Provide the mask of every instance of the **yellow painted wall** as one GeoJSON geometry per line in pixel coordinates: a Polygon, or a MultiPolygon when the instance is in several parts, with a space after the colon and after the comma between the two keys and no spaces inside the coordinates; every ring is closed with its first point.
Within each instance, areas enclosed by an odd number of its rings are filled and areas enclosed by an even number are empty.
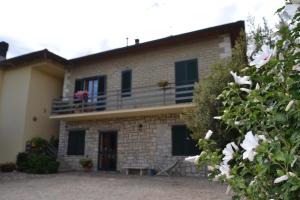
{"type": "Polygon", "coordinates": [[[51,111],[51,103],[52,99],[62,94],[63,77],[59,78],[55,75],[39,69],[53,69],[53,71],[58,69],[51,68],[54,66],[49,66],[45,63],[39,65],[31,66],[15,67],[3,70],[2,75],[0,72],[0,84],[2,76],[2,90],[0,90],[0,164],[6,162],[15,162],[17,153],[25,150],[25,144],[27,140],[37,136],[48,139],[53,135],[58,135],[59,126],[59,122],[48,119],[51,111]]]}
{"type": "Polygon", "coordinates": [[[25,144],[22,143],[22,134],[25,126],[25,122],[27,99],[31,74],[31,67],[23,67],[21,68],[16,68],[8,69],[3,72],[2,79],[2,90],[0,96],[1,100],[0,101],[0,163],[12,161],[15,161],[16,155],[19,152],[23,150],[25,144]]]}
{"type": "Polygon", "coordinates": [[[58,136],[59,130],[59,122],[54,120],[50,120],[49,116],[51,113],[51,105],[52,99],[56,98],[62,94],[63,79],[55,77],[48,74],[38,68],[34,68],[31,72],[31,80],[29,90],[29,94],[27,103],[26,122],[24,133],[24,142],[32,138],[37,136],[42,137],[48,140],[52,136],[58,136]]]}

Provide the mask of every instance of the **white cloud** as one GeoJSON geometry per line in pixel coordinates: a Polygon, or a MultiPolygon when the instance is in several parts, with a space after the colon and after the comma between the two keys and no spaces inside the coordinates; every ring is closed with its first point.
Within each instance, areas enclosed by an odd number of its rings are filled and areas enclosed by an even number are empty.
{"type": "Polygon", "coordinates": [[[256,19],[260,19],[264,16],[274,25],[274,11],[284,4],[284,0],[267,0],[263,1],[259,0],[228,0],[218,1],[188,0],[184,1],[176,0],[128,0],[124,1],[118,0],[36,0],[28,0],[24,1],[12,0],[0,0],[1,9],[0,16],[1,21],[0,40],[5,40],[10,43],[9,57],[46,48],[55,53],[67,58],[71,58],[87,54],[124,46],[126,45],[126,37],[129,37],[129,44],[133,44],[135,38],[139,38],[141,42],[160,38],[200,29],[203,28],[240,20],[246,20],[249,15],[255,16],[256,19]]]}

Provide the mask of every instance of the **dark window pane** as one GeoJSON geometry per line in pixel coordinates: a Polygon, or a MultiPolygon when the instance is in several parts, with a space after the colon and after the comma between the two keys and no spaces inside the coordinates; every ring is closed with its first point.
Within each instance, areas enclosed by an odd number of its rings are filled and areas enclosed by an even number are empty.
{"type": "Polygon", "coordinates": [[[83,80],[82,79],[78,79],[76,80],[75,81],[75,86],[74,93],[76,93],[78,91],[83,90],[83,80]]]}
{"type": "Polygon", "coordinates": [[[105,110],[106,108],[106,76],[100,76],[102,77],[98,77],[98,100],[97,98],[98,102],[97,105],[98,106],[97,110],[105,110]]]}
{"type": "Polygon", "coordinates": [[[126,70],[128,71],[123,71],[122,74],[122,78],[121,82],[122,81],[121,85],[122,91],[122,97],[126,97],[131,96],[131,92],[132,78],[132,71],[130,70],[126,70]]]}
{"type": "Polygon", "coordinates": [[[184,156],[195,155],[199,154],[200,151],[199,150],[196,146],[197,143],[190,137],[191,132],[189,131],[185,125],[177,125],[172,127],[172,155],[177,156],[184,156]]]}
{"type": "Polygon", "coordinates": [[[71,131],[69,132],[68,143],[68,149],[67,154],[70,155],[84,155],[85,141],[85,131],[83,130],[79,130],[77,131],[71,131]]]}

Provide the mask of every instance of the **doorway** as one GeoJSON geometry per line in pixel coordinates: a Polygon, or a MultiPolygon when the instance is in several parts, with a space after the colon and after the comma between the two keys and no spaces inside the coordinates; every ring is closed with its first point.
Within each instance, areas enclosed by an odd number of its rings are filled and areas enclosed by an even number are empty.
{"type": "Polygon", "coordinates": [[[116,171],[117,159],[117,131],[107,131],[103,132],[100,132],[99,135],[99,144],[98,163],[98,170],[109,171],[116,171]]]}

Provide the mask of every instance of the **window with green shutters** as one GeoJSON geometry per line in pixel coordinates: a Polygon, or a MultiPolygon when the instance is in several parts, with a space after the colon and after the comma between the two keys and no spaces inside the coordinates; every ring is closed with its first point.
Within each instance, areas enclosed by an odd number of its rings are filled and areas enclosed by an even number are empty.
{"type": "Polygon", "coordinates": [[[132,71],[130,70],[125,70],[127,71],[122,71],[121,84],[122,91],[121,89],[122,95],[120,96],[125,97],[130,97],[131,95],[132,79],[132,71]]]}
{"type": "Polygon", "coordinates": [[[72,130],[74,131],[69,131],[68,138],[68,145],[67,154],[70,155],[84,155],[85,141],[85,130],[72,130]]]}
{"type": "Polygon", "coordinates": [[[197,59],[193,59],[189,60],[179,61],[175,63],[175,75],[176,95],[176,103],[185,103],[190,102],[192,101],[193,93],[193,84],[198,81],[198,63],[197,59]]]}
{"type": "Polygon", "coordinates": [[[176,125],[172,126],[172,155],[175,156],[185,156],[196,155],[200,153],[199,149],[196,145],[197,143],[191,137],[191,131],[185,126],[187,125],[176,125]]]}

